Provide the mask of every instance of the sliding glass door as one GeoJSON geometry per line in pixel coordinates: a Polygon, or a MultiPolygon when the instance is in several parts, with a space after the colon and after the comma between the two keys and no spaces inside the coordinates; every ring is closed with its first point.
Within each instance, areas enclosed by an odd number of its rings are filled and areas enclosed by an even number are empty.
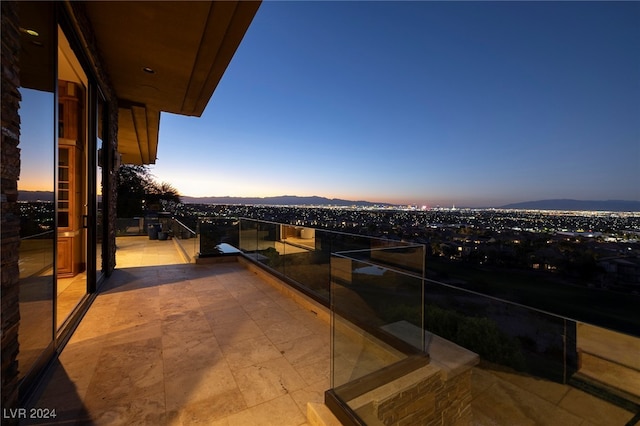
{"type": "Polygon", "coordinates": [[[20,2],[19,8],[21,40],[20,63],[20,151],[20,178],[18,182],[18,202],[20,219],[19,272],[19,309],[20,313],[18,333],[19,351],[17,356],[19,380],[27,378],[43,364],[54,349],[55,247],[56,240],[54,190],[56,124],[55,120],[56,90],[56,74],[55,65],[57,38],[53,3],[20,2]]]}

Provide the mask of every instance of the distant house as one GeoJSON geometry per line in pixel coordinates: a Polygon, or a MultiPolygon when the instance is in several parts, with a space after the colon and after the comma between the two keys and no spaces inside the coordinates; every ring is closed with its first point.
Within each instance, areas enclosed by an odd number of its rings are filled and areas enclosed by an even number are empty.
{"type": "Polygon", "coordinates": [[[634,292],[640,292],[640,259],[633,257],[613,257],[602,259],[597,263],[606,271],[605,282],[608,286],[622,290],[634,292]]]}

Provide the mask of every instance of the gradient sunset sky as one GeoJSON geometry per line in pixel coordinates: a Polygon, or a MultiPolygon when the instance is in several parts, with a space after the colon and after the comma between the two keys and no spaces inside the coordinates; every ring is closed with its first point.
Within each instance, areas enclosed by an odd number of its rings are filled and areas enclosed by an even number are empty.
{"type": "Polygon", "coordinates": [[[258,196],[297,195],[437,206],[498,206],[513,202],[554,198],[640,200],[640,2],[449,2],[275,1],[264,1],[201,118],[162,114],[157,164],[150,169],[158,180],[170,183],[186,196],[258,196]]]}

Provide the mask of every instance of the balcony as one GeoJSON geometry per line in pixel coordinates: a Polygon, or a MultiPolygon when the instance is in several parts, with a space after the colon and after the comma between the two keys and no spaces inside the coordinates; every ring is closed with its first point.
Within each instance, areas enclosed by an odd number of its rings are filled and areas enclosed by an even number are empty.
{"type": "MultiPolygon", "coordinates": [[[[361,247],[361,237],[343,235],[330,241],[321,231],[310,233],[285,225],[247,220],[216,235],[217,243],[233,242],[243,253],[231,257],[219,250],[196,264],[186,256],[184,246],[216,247],[205,233],[186,240],[151,240],[147,237],[118,237],[117,269],[103,288],[57,360],[32,407],[56,409],[56,423],[130,424],[301,425],[335,421],[324,405],[326,391],[330,389],[366,424],[381,424],[370,409],[393,392],[389,387],[405,385],[420,373],[453,377],[468,371],[469,393],[463,403],[460,424],[633,424],[634,408],[622,408],[567,384],[520,371],[478,355],[433,333],[423,333],[409,314],[424,302],[409,297],[393,319],[382,321],[375,305],[353,280],[366,271],[368,293],[385,271],[368,269],[383,262],[405,289],[412,287],[405,282],[419,267],[411,248],[367,241],[386,253],[373,255],[361,247]],[[400,259],[414,259],[404,263],[410,273],[401,272],[396,251],[402,252],[400,259]],[[340,303],[352,308],[346,317],[340,316],[340,303]],[[333,298],[333,314],[321,301],[333,298]],[[422,349],[429,355],[425,358],[418,355],[422,349]]],[[[425,292],[433,303],[456,299],[457,289],[436,287],[427,282],[425,292]]],[[[553,350],[542,364],[554,371],[566,367],[565,357],[553,350]]],[[[585,346],[596,347],[603,340],[597,329],[582,329],[585,346]]],[[[523,310],[525,319],[539,315],[522,307],[508,307],[523,310]]],[[[557,328],[552,328],[542,340],[557,338],[557,328]]],[[[627,345],[623,350],[628,357],[636,349],[627,345]]],[[[557,321],[541,316],[540,325],[557,321]]]]}

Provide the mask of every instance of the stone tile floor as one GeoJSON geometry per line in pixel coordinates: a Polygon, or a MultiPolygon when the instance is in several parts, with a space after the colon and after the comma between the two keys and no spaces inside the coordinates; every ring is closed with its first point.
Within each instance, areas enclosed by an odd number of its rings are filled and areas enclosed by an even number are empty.
{"type": "MultiPolygon", "coordinates": [[[[297,426],[306,425],[306,402],[323,402],[323,392],[329,388],[330,348],[329,325],[282,294],[258,276],[238,263],[206,265],[186,264],[172,241],[153,241],[140,237],[118,238],[118,268],[107,282],[57,360],[34,403],[35,407],[56,409],[57,418],[48,424],[143,425],[252,425],[297,426]]],[[[592,425],[626,425],[635,415],[571,387],[503,372],[473,368],[473,425],[559,424],[592,425]]]]}
{"type": "Polygon", "coordinates": [[[144,242],[147,262],[160,265],[131,267],[128,262],[142,263],[138,252],[131,257],[118,255],[118,268],[101,291],[61,354],[35,406],[56,409],[55,423],[75,424],[234,425],[306,425],[306,402],[323,402],[323,392],[329,388],[329,325],[290,300],[248,270],[236,263],[209,265],[184,264],[180,258],[169,259],[175,248],[170,240],[144,242]]]}
{"type": "Polygon", "coordinates": [[[637,423],[638,417],[633,421],[635,414],[582,391],[576,388],[532,377],[511,372],[475,367],[472,374],[472,390],[473,398],[471,404],[473,426],[506,425],[536,425],[615,426],[631,426],[637,423]]]}

